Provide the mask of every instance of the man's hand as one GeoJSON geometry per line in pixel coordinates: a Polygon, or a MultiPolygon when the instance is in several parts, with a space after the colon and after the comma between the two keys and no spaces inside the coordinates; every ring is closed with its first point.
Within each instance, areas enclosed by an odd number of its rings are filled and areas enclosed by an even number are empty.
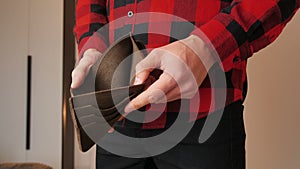
{"type": "Polygon", "coordinates": [[[192,35],[187,38],[153,50],[144,60],[137,64],[136,69],[137,74],[136,77],[135,84],[139,84],[145,81],[154,68],[161,69],[163,72],[158,80],[152,84],[149,88],[132,100],[124,109],[125,113],[123,116],[125,116],[129,113],[142,107],[150,103],[163,103],[173,101],[179,99],[190,99],[198,92],[198,88],[201,84],[206,76],[209,69],[215,62],[209,49],[203,41],[199,37],[192,35]]]}
{"type": "Polygon", "coordinates": [[[85,51],[77,66],[76,66],[72,72],[72,79],[71,88],[75,89],[76,88],[77,88],[83,83],[86,76],[88,74],[91,67],[97,60],[101,55],[101,53],[95,49],[89,49],[85,51]]]}
{"type": "MultiPolygon", "coordinates": [[[[95,49],[89,49],[85,51],[82,57],[79,61],[78,65],[76,66],[72,72],[72,79],[71,88],[75,89],[76,88],[77,88],[84,82],[85,78],[89,72],[90,68],[95,64],[97,60],[102,54],[98,51],[95,49]]],[[[108,133],[112,133],[114,130],[114,128],[112,126],[108,132],[108,133]]]]}

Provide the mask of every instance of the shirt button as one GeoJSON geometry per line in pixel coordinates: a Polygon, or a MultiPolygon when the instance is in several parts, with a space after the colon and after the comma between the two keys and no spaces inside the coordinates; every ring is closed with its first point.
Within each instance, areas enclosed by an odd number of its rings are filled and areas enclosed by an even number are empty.
{"type": "Polygon", "coordinates": [[[133,15],[133,11],[128,11],[128,17],[132,17],[133,15]]]}
{"type": "Polygon", "coordinates": [[[233,63],[239,62],[240,60],[241,59],[237,56],[236,55],[233,59],[233,63]]]}

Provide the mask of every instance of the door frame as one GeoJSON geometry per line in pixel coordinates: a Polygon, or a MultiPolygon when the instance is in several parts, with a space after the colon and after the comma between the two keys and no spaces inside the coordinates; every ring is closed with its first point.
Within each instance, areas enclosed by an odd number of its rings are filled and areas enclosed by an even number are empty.
{"type": "Polygon", "coordinates": [[[70,96],[70,92],[69,92],[71,81],[71,73],[73,69],[75,62],[75,41],[73,31],[74,24],[75,18],[75,0],[64,0],[63,17],[64,22],[63,23],[63,89],[62,112],[62,164],[62,169],[67,169],[74,168],[74,129],[71,117],[69,106],[69,102],[68,100],[70,96]]]}

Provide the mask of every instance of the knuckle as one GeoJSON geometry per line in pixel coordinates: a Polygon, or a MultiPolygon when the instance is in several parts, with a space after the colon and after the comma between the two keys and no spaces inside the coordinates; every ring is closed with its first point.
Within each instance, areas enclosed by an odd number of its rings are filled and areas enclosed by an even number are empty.
{"type": "Polygon", "coordinates": [[[160,48],[156,48],[154,49],[150,52],[148,56],[155,55],[159,54],[161,50],[160,48]]]}
{"type": "Polygon", "coordinates": [[[193,97],[194,95],[195,97],[195,93],[196,94],[198,90],[194,89],[189,89],[191,90],[187,90],[184,95],[185,98],[189,99],[193,97]]]}
{"type": "Polygon", "coordinates": [[[132,104],[133,108],[138,109],[139,109],[139,108],[144,106],[143,103],[144,102],[138,101],[134,102],[132,102],[132,104]]]}

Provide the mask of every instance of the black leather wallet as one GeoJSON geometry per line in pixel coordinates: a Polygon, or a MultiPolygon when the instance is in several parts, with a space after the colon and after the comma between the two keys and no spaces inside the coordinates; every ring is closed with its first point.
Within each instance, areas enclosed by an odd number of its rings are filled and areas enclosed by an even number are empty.
{"type": "Polygon", "coordinates": [[[70,90],[72,96],[69,100],[72,117],[76,132],[78,142],[81,151],[86,152],[95,144],[95,140],[98,140],[106,134],[109,127],[114,125],[114,124],[121,116],[122,111],[129,101],[138,95],[144,90],[145,84],[135,85],[130,85],[130,81],[133,81],[134,72],[135,64],[143,58],[145,53],[141,50],[145,48],[142,43],[136,42],[132,36],[130,35],[124,37],[112,44],[95,64],[91,68],[84,82],[79,88],[70,90]]]}

